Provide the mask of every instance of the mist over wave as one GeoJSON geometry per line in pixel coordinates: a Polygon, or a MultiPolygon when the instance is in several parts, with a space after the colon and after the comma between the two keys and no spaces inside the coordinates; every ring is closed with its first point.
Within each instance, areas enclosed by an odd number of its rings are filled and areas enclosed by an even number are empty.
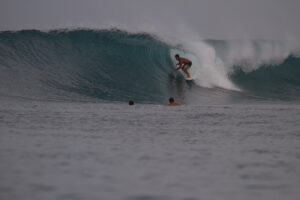
{"type": "Polygon", "coordinates": [[[275,41],[260,40],[250,41],[232,41],[193,39],[183,38],[171,44],[159,36],[148,33],[131,33],[115,29],[106,29],[102,30],[55,30],[47,32],[43,32],[36,30],[28,30],[12,32],[8,31],[0,32],[0,96],[17,96],[41,99],[62,99],[71,100],[82,97],[95,98],[110,101],[126,101],[133,99],[138,102],[149,103],[162,103],[170,96],[175,96],[184,99],[189,96],[196,97],[204,96],[202,88],[211,88],[205,91],[215,91],[215,88],[223,88],[222,92],[228,93],[235,92],[251,96],[258,96],[264,98],[296,100],[300,99],[299,67],[300,61],[298,57],[297,46],[275,41]],[[183,76],[180,72],[173,72],[175,60],[173,56],[177,53],[192,60],[193,64],[190,72],[195,79],[196,85],[190,85],[184,81],[183,76]]]}

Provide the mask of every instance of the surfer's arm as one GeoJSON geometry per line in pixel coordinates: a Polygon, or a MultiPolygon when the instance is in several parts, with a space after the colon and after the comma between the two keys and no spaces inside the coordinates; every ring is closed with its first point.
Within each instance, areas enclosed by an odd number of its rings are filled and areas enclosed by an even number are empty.
{"type": "Polygon", "coordinates": [[[179,70],[181,67],[180,65],[179,67],[175,68],[175,71],[179,70]]]}
{"type": "Polygon", "coordinates": [[[176,64],[176,66],[178,65],[180,66],[175,69],[176,71],[180,69],[182,66],[182,62],[181,64],[180,62],[176,64]]]}

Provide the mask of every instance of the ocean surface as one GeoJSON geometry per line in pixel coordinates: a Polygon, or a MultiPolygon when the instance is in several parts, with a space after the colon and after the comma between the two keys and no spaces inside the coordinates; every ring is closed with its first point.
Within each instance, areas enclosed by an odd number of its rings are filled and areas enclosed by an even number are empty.
{"type": "Polygon", "coordinates": [[[79,30],[54,30],[45,32],[37,30],[9,31],[0,32],[0,200],[82,200],[221,200],[298,200],[300,195],[300,64],[299,53],[282,42],[267,40],[242,41],[208,40],[184,40],[173,43],[166,38],[150,33],[131,33],[117,29],[99,30],[79,30]],[[181,71],[173,72],[176,53],[193,61],[191,72],[194,82],[186,82],[181,71]],[[171,96],[182,105],[177,107],[164,106],[171,96]],[[128,106],[128,100],[134,100],[135,106],[128,106]]]}

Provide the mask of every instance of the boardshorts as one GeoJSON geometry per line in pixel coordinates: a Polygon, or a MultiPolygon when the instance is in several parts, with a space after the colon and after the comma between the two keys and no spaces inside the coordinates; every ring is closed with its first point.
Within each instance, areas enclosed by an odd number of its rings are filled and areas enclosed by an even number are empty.
{"type": "Polygon", "coordinates": [[[192,66],[192,62],[188,63],[187,63],[183,65],[182,69],[184,70],[190,68],[192,66]]]}

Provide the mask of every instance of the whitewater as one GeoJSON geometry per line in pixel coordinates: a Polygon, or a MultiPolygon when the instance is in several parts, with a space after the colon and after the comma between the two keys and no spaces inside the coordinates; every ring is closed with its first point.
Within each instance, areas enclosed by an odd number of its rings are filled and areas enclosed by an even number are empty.
{"type": "Polygon", "coordinates": [[[203,39],[194,35],[187,37],[161,35],[153,32],[133,32],[117,29],[61,29],[48,31],[35,30],[5,31],[0,32],[0,199],[29,200],[47,199],[72,200],[76,199],[137,200],[199,200],[240,199],[247,200],[258,199],[271,200],[282,199],[297,200],[300,195],[300,106],[300,55],[299,47],[295,41],[253,40],[221,40],[203,39]],[[176,53],[194,62],[190,71],[194,79],[194,83],[186,82],[183,73],[174,71],[176,53]],[[166,107],[170,96],[182,105],[177,107],[166,107]],[[135,101],[134,106],[127,105],[129,100],[135,101]]]}

